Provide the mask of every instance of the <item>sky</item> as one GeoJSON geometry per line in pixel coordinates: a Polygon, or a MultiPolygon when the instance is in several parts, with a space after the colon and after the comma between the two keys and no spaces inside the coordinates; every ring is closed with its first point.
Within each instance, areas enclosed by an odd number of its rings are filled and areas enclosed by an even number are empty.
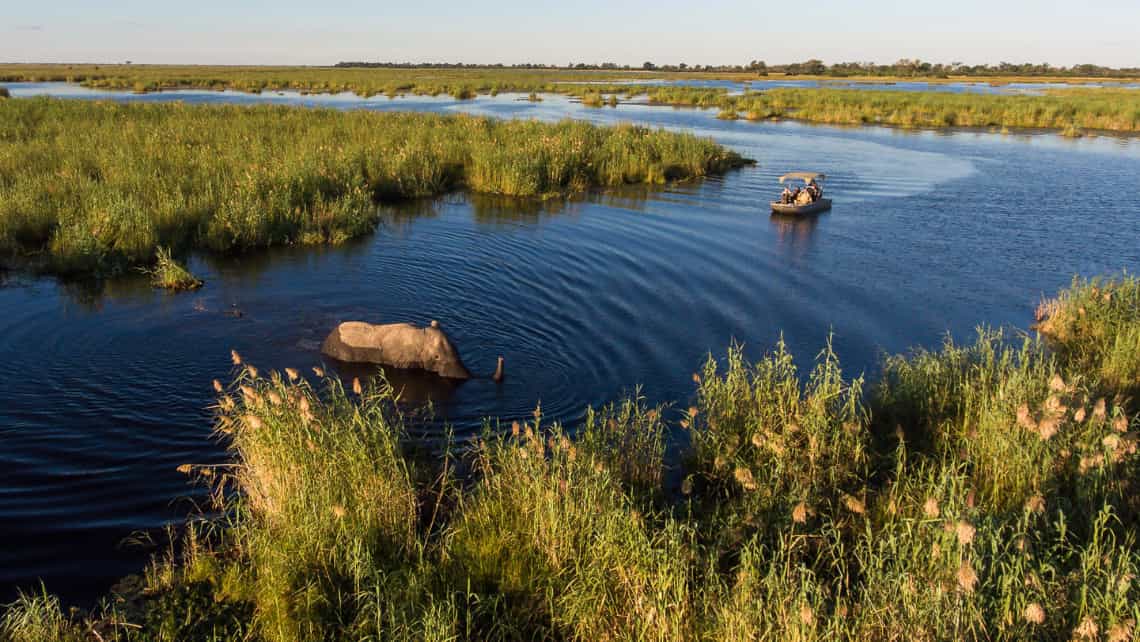
{"type": "Polygon", "coordinates": [[[863,61],[886,63],[905,57],[947,63],[1048,62],[1055,65],[1090,63],[1118,67],[1140,67],[1140,1],[961,0],[948,2],[886,0],[787,2],[732,0],[645,1],[597,0],[549,1],[359,0],[144,0],[0,0],[0,62],[109,62],[220,64],[331,64],[343,60],[380,61],[553,64],[611,62],[622,64],[744,64],[754,59],[777,63],[819,58],[826,62],[863,61]]]}

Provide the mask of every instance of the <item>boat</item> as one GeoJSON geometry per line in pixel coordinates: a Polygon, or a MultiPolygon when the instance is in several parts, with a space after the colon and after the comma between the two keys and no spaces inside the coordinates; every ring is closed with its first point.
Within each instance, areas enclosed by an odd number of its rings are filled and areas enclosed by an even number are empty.
{"type": "MultiPolygon", "coordinates": [[[[831,199],[821,197],[814,201],[806,204],[783,203],[779,201],[770,202],[771,210],[776,213],[790,215],[805,215],[819,213],[830,209],[832,204],[831,199]]],[[[807,185],[821,182],[826,179],[826,174],[811,172],[791,172],[780,177],[778,181],[782,184],[789,180],[802,180],[807,185]]]]}

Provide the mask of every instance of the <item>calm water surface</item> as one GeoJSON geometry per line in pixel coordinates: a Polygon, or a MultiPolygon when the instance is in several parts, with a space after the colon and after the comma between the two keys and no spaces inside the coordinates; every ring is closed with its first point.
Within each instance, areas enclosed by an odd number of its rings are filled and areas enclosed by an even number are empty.
{"type": "Polygon", "coordinates": [[[138,101],[267,102],[373,109],[414,109],[554,120],[569,116],[604,123],[630,121],[705,134],[760,162],[758,166],[713,179],[656,190],[629,189],[541,205],[457,195],[384,211],[376,234],[338,248],[287,249],[228,259],[196,257],[191,268],[208,282],[198,293],[166,296],[137,279],[122,279],[91,288],[8,273],[0,287],[0,350],[7,375],[0,393],[0,598],[42,580],[70,600],[90,600],[123,574],[138,571],[150,551],[122,544],[133,533],[153,533],[185,516],[202,494],[174,469],[181,463],[221,461],[225,454],[210,437],[211,379],[229,377],[231,347],[263,369],[319,365],[318,343],[339,320],[442,322],[474,372],[490,372],[498,354],[506,357],[508,378],[502,386],[479,378],[453,388],[421,380],[403,381],[411,397],[430,397],[462,436],[472,434],[483,416],[518,418],[541,404],[546,416],[573,421],[586,406],[602,404],[640,385],[650,401],[687,401],[692,371],[736,340],[756,359],[782,335],[806,365],[831,333],[849,374],[873,373],[882,353],[938,344],[947,333],[967,340],[978,323],[1025,327],[1037,298],[1067,284],[1074,275],[1139,270],[1140,142],[1109,138],[1068,141],[1053,135],[1012,136],[967,132],[941,133],[718,121],[708,112],[629,105],[592,110],[555,96],[535,105],[507,95],[459,103],[449,98],[363,99],[347,96],[250,95],[221,92],[172,92],[139,96],[27,84],[13,86],[15,96],[48,93],[138,101]],[[765,207],[778,175],[794,168],[827,172],[833,212],[806,220],[772,218],[765,207]]]}

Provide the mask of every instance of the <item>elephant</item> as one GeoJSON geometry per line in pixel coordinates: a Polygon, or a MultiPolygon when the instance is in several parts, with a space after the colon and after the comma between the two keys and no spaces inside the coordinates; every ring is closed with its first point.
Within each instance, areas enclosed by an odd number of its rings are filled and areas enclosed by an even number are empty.
{"type": "Polygon", "coordinates": [[[344,362],[357,363],[364,362],[405,369],[417,369],[431,372],[446,378],[460,380],[470,379],[471,374],[463,363],[457,350],[436,321],[432,321],[429,327],[418,327],[408,323],[398,323],[378,325],[349,320],[338,325],[322,343],[321,353],[344,362]]]}

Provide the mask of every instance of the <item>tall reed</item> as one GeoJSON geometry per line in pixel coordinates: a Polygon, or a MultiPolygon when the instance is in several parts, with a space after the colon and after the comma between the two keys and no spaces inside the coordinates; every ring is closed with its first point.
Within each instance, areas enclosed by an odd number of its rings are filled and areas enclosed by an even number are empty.
{"type": "Polygon", "coordinates": [[[803,375],[783,343],[753,364],[738,346],[693,374],[697,392],[690,407],[649,406],[638,395],[588,412],[575,428],[544,420],[540,407],[526,420],[491,422],[471,445],[430,454],[409,437],[414,422],[381,378],[350,393],[334,378],[307,380],[296,371],[262,374],[234,353],[234,382],[218,388],[217,428],[235,455],[231,466],[181,469],[216,488],[212,517],[188,529],[181,547],[158,557],[139,585],[89,615],[64,614],[51,595],[27,595],[5,609],[0,628],[11,639],[81,639],[92,630],[102,639],[428,639],[849,640],[1134,639],[1140,617],[1138,409],[1125,393],[1138,352],[1116,354],[1117,340],[1140,329],[1135,279],[1077,281],[1050,305],[1048,334],[1058,347],[983,329],[973,342],[888,358],[877,383],[846,376],[829,344],[803,375]],[[681,439],[682,455],[667,454],[665,443],[681,439]]]}

